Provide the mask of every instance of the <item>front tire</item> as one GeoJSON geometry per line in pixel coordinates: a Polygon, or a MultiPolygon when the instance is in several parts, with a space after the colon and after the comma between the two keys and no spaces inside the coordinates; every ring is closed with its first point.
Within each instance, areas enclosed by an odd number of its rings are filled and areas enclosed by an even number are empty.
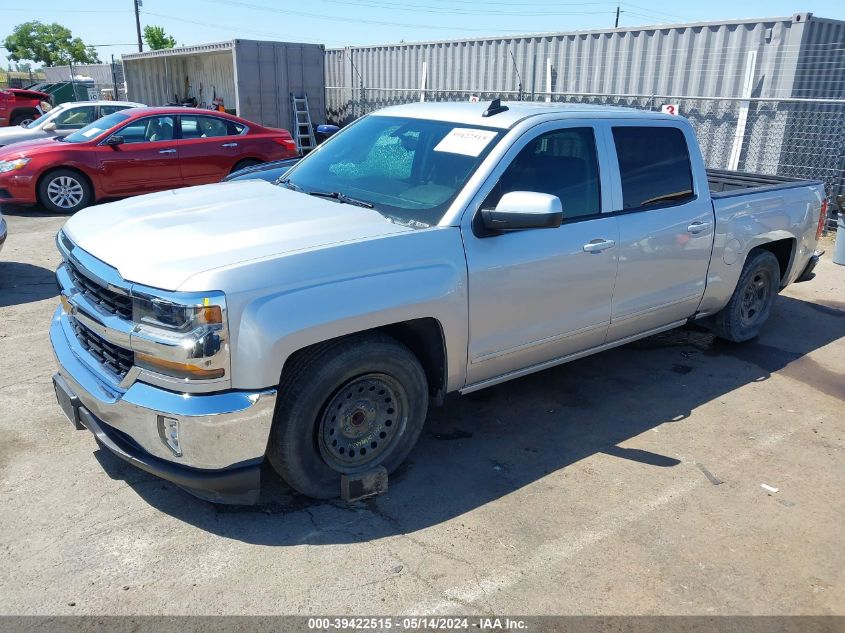
{"type": "Polygon", "coordinates": [[[310,497],[328,499],[340,496],[340,475],[362,473],[382,465],[390,474],[403,462],[419,438],[427,414],[428,388],[425,373],[418,359],[407,347],[387,335],[371,332],[321,344],[294,357],[284,371],[279,388],[280,395],[267,452],[268,459],[280,476],[295,490],[310,497]]]}
{"type": "Polygon", "coordinates": [[[780,283],[780,268],[777,258],[769,251],[760,250],[751,254],[746,261],[735,290],[729,302],[715,317],[713,323],[713,332],[721,338],[735,342],[744,342],[757,336],[770,315],[771,309],[778,292],[780,283]]]}
{"type": "Polygon", "coordinates": [[[78,172],[67,169],[59,169],[49,173],[40,180],[38,187],[38,198],[42,205],[51,211],[61,213],[73,213],[86,207],[92,202],[93,196],[92,188],[87,179],[78,172]]]}

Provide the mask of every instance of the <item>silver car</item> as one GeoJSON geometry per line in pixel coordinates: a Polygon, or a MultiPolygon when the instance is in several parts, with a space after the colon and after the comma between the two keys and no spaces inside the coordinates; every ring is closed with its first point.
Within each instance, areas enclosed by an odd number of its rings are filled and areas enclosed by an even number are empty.
{"type": "Polygon", "coordinates": [[[2,251],[3,246],[5,242],[7,235],[7,225],[5,220],[3,217],[2,212],[0,212],[0,251],[2,251]]]}
{"type": "Polygon", "coordinates": [[[60,104],[34,121],[24,126],[4,128],[0,129],[0,147],[20,142],[67,135],[104,116],[125,109],[144,106],[140,103],[116,101],[89,101],[87,102],[72,102],[60,104]]]}

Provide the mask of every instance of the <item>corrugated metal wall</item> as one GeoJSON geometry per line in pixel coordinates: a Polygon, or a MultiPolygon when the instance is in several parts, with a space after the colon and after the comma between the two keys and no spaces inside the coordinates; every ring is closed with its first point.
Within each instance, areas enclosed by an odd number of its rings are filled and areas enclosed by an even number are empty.
{"type": "Polygon", "coordinates": [[[428,63],[426,89],[433,91],[519,92],[528,98],[548,89],[546,83],[546,62],[552,60],[552,92],[584,94],[722,97],[740,97],[748,52],[757,51],[753,97],[792,97],[793,82],[802,70],[806,83],[801,96],[820,96],[838,88],[841,97],[843,78],[825,83],[813,80],[814,71],[825,64],[831,54],[842,54],[829,44],[843,41],[843,23],[798,14],[788,18],[664,26],[584,32],[556,33],[521,37],[447,41],[337,49],[327,52],[326,78],[329,86],[350,86],[350,78],[370,89],[419,89],[423,62],[428,63]],[[798,58],[812,56],[812,63],[798,58]]]}
{"type": "Polygon", "coordinates": [[[153,106],[160,106],[189,97],[195,97],[199,103],[211,104],[215,94],[223,98],[226,107],[234,109],[236,105],[236,94],[232,51],[224,49],[187,54],[130,57],[124,56],[124,67],[129,99],[153,106]],[[188,82],[188,87],[186,96],[186,77],[188,82]]]}
{"type": "Polygon", "coordinates": [[[301,97],[307,94],[311,118],[315,125],[324,121],[326,108],[324,69],[325,65],[323,45],[240,40],[235,41],[236,75],[239,115],[266,125],[292,130],[293,126],[290,98],[291,92],[301,97]]]}
{"type": "Polygon", "coordinates": [[[194,96],[199,103],[211,104],[215,95],[223,98],[226,110],[235,110],[238,115],[264,125],[292,129],[290,93],[307,94],[312,118],[316,125],[324,120],[326,108],[324,72],[325,68],[325,53],[323,45],[247,40],[228,42],[134,54],[123,56],[124,70],[130,98],[151,105],[162,105],[194,96]]]}
{"type": "MultiPolygon", "coordinates": [[[[95,84],[102,85],[113,85],[113,80],[111,64],[81,64],[72,66],[72,72],[74,76],[80,75],[92,78],[95,84]]],[[[64,65],[65,66],[45,67],[44,71],[47,82],[69,82],[71,79],[71,67],[64,65]]],[[[122,82],[122,76],[119,76],[117,82],[122,82]]]]}

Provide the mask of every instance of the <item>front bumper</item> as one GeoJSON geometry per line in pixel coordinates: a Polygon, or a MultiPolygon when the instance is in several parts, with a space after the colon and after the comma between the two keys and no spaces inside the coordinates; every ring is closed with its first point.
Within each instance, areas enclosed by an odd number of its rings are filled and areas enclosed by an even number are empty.
{"type": "Polygon", "coordinates": [[[26,205],[32,205],[37,203],[36,188],[36,179],[31,175],[18,172],[7,172],[0,175],[0,191],[4,192],[0,198],[4,203],[26,205]]]}
{"type": "Polygon", "coordinates": [[[74,407],[78,417],[74,422],[82,424],[94,433],[100,444],[121,458],[144,470],[176,484],[204,499],[222,503],[253,503],[257,501],[260,483],[259,468],[265,454],[276,398],[275,390],[249,391],[232,391],[203,394],[179,393],[137,382],[124,391],[117,389],[101,375],[97,361],[78,343],[66,314],[59,307],[54,316],[50,330],[51,343],[58,363],[57,390],[63,387],[71,398],[77,398],[74,407]],[[176,454],[164,440],[160,425],[163,417],[178,421],[180,453],[176,454]]]}

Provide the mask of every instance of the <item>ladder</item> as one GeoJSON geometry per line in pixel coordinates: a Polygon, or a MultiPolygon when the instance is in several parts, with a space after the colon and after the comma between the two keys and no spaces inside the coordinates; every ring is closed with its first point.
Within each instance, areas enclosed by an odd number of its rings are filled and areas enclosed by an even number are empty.
{"type": "Polygon", "coordinates": [[[291,92],[291,99],[293,119],[293,134],[297,150],[302,156],[316,147],[316,139],[310,115],[307,96],[305,93],[302,97],[298,97],[291,92]]]}

